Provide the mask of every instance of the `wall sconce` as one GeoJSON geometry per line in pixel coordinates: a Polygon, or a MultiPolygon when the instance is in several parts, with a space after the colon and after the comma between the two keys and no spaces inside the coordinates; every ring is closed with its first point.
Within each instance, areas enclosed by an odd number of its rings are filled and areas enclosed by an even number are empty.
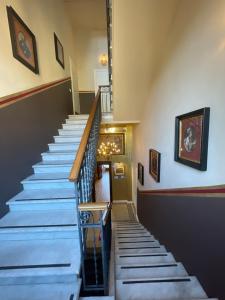
{"type": "Polygon", "coordinates": [[[101,54],[99,58],[99,62],[102,66],[106,66],[108,63],[108,56],[105,54],[101,54]]]}

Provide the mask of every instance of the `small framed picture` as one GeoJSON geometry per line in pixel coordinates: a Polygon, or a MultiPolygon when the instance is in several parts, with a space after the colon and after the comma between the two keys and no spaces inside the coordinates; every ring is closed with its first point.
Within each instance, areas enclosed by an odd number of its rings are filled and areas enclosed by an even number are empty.
{"type": "Polygon", "coordinates": [[[11,6],[7,6],[7,11],[10,33],[12,48],[13,56],[19,61],[36,74],[40,73],[39,72],[37,53],[36,40],[34,35],[28,27],[18,15],[15,11],[11,6]]]}
{"type": "Polygon", "coordinates": [[[63,69],[64,69],[64,52],[63,47],[56,34],[54,32],[54,39],[55,49],[56,59],[63,69]]]}
{"type": "Polygon", "coordinates": [[[161,154],[155,150],[154,149],[150,149],[149,152],[149,172],[152,177],[153,177],[156,182],[160,182],[160,162],[161,154]]]}
{"type": "Polygon", "coordinates": [[[141,185],[144,185],[144,166],[140,163],[138,163],[138,179],[141,185]]]}
{"type": "Polygon", "coordinates": [[[175,161],[182,163],[196,169],[203,171],[207,170],[207,164],[208,142],[209,126],[210,108],[206,107],[183,115],[177,116],[175,122],[175,161]]]}

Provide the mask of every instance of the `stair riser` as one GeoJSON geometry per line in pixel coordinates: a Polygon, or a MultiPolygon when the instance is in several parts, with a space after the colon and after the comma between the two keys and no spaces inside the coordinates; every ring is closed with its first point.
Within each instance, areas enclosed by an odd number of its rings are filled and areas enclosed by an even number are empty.
{"type": "Polygon", "coordinates": [[[0,241],[4,241],[9,240],[13,241],[14,240],[38,240],[61,239],[74,239],[74,238],[78,239],[78,234],[77,230],[75,231],[67,230],[69,231],[46,231],[40,232],[35,231],[31,232],[19,232],[13,233],[15,232],[2,233],[0,229],[0,241]]]}
{"type": "Polygon", "coordinates": [[[188,276],[187,272],[185,270],[182,265],[179,265],[175,267],[150,268],[141,268],[127,269],[123,269],[122,270],[120,266],[117,266],[116,271],[116,278],[119,279],[134,279],[149,278],[147,279],[156,278],[175,277],[184,276],[188,276]]]}
{"type": "Polygon", "coordinates": [[[143,254],[160,253],[166,253],[166,252],[165,248],[161,247],[163,248],[149,248],[133,249],[122,249],[116,248],[116,253],[119,254],[143,254]]]}
{"type": "Polygon", "coordinates": [[[197,280],[193,280],[186,282],[165,282],[143,283],[127,284],[123,284],[124,280],[118,280],[117,283],[116,300],[128,300],[132,299],[145,300],[149,299],[160,300],[160,299],[167,300],[171,299],[175,300],[188,299],[203,299],[207,298],[207,296],[201,287],[197,280]]]}
{"type": "MultiPolygon", "coordinates": [[[[50,283],[66,283],[75,282],[76,280],[76,276],[73,274],[66,274],[62,275],[53,275],[43,276],[45,275],[35,276],[1,276],[0,274],[0,286],[18,284],[18,285],[25,284],[37,284],[41,283],[45,284],[50,283]]],[[[34,274],[35,272],[37,270],[34,270],[34,274]]]]}
{"type": "Polygon", "coordinates": [[[53,182],[46,180],[44,182],[44,180],[41,182],[31,182],[23,183],[24,190],[39,189],[56,189],[73,188],[74,186],[74,184],[73,183],[68,181],[62,182],[53,182]]]}
{"type": "Polygon", "coordinates": [[[129,242],[127,241],[132,242],[133,242],[146,241],[144,242],[155,240],[153,241],[158,241],[156,240],[152,237],[139,237],[141,238],[135,237],[137,238],[121,238],[114,240],[117,242],[115,243],[122,242],[129,242]]]}
{"type": "Polygon", "coordinates": [[[13,203],[15,204],[9,204],[10,210],[11,211],[19,211],[38,210],[54,210],[63,209],[74,210],[76,209],[75,202],[59,202],[51,200],[52,201],[50,201],[46,203],[31,203],[25,202],[18,204],[13,203]]]}
{"type": "Polygon", "coordinates": [[[74,160],[75,158],[76,153],[74,151],[74,154],[42,154],[42,160],[46,162],[49,161],[64,160],[62,161],[70,160],[74,160]]]}
{"type": "Polygon", "coordinates": [[[73,135],[77,137],[80,137],[80,139],[83,133],[83,130],[69,130],[61,129],[59,130],[58,131],[59,135],[62,136],[73,135]]]}
{"type": "Polygon", "coordinates": [[[86,120],[77,120],[67,119],[66,122],[66,124],[78,125],[79,126],[80,125],[85,126],[87,122],[86,120]]]}
{"type": "Polygon", "coordinates": [[[68,173],[68,177],[70,172],[70,171],[72,167],[72,165],[68,166],[61,165],[63,166],[51,167],[53,166],[39,167],[33,167],[34,171],[35,174],[46,173],[59,173],[63,172],[64,173],[68,173]]]}
{"type": "Polygon", "coordinates": [[[69,145],[71,144],[65,145],[61,145],[58,143],[59,144],[55,144],[49,145],[49,150],[50,152],[65,151],[63,150],[68,151],[77,151],[79,146],[79,143],[75,144],[75,145],[73,144],[69,145]]]}
{"type": "Polygon", "coordinates": [[[90,115],[69,115],[69,119],[75,120],[73,119],[82,120],[87,120],[89,116],[90,115]]]}
{"type": "Polygon", "coordinates": [[[116,258],[116,263],[122,265],[122,264],[124,265],[143,264],[147,264],[166,263],[174,263],[175,261],[174,257],[172,255],[162,256],[151,256],[133,257],[120,257],[118,254],[116,258]]]}
{"type": "Polygon", "coordinates": [[[146,242],[130,243],[131,242],[127,243],[128,242],[124,243],[115,242],[117,243],[115,243],[116,247],[141,247],[156,246],[160,246],[160,245],[158,241],[150,242],[146,241],[146,242]]]}
{"type": "Polygon", "coordinates": [[[67,124],[63,124],[62,127],[63,129],[70,130],[76,130],[77,131],[84,130],[84,129],[86,125],[81,125],[67,124]]]}
{"type": "Polygon", "coordinates": [[[61,143],[59,142],[64,143],[80,143],[81,139],[81,138],[74,137],[62,136],[55,136],[54,139],[56,143],[61,143]]]}

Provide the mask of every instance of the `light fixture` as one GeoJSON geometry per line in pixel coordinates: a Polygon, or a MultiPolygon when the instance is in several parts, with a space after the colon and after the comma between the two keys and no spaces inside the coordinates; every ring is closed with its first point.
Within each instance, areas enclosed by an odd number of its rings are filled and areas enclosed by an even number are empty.
{"type": "Polygon", "coordinates": [[[106,143],[102,142],[99,146],[98,150],[96,151],[98,151],[98,155],[107,158],[105,159],[109,159],[111,155],[120,153],[121,151],[118,146],[115,142],[108,142],[106,143]]]}
{"type": "Polygon", "coordinates": [[[108,56],[105,54],[101,54],[99,58],[99,61],[102,66],[106,66],[108,62],[108,56]]]}

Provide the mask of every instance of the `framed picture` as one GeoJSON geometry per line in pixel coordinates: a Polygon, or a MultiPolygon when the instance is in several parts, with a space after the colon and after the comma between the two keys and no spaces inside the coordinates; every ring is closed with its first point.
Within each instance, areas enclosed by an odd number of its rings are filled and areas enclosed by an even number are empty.
{"type": "Polygon", "coordinates": [[[17,14],[11,6],[7,6],[7,11],[9,27],[13,54],[13,56],[28,68],[36,74],[40,73],[39,72],[37,53],[36,40],[34,35],[28,27],[23,21],[17,14]]]}
{"type": "Polygon", "coordinates": [[[149,172],[152,177],[153,177],[156,182],[160,182],[160,162],[161,154],[155,150],[154,149],[150,149],[149,152],[149,172]]]}
{"type": "Polygon", "coordinates": [[[208,144],[209,122],[210,112],[210,108],[206,107],[183,115],[177,116],[175,122],[175,161],[179,162],[202,171],[207,170],[207,160],[208,144]]]}
{"type": "Polygon", "coordinates": [[[106,148],[105,152],[106,151],[112,152],[111,155],[124,155],[125,153],[125,138],[124,133],[101,133],[99,137],[99,147],[100,149],[103,145],[103,148],[107,147],[106,148]]]}
{"type": "Polygon", "coordinates": [[[122,163],[114,163],[114,175],[117,176],[123,176],[125,175],[125,171],[124,164],[122,163]]]}
{"type": "Polygon", "coordinates": [[[54,39],[55,49],[56,59],[58,62],[62,67],[64,70],[64,52],[63,47],[56,34],[54,32],[54,39]]]}
{"type": "Polygon", "coordinates": [[[138,179],[141,185],[144,185],[144,166],[140,163],[138,163],[138,179]]]}

